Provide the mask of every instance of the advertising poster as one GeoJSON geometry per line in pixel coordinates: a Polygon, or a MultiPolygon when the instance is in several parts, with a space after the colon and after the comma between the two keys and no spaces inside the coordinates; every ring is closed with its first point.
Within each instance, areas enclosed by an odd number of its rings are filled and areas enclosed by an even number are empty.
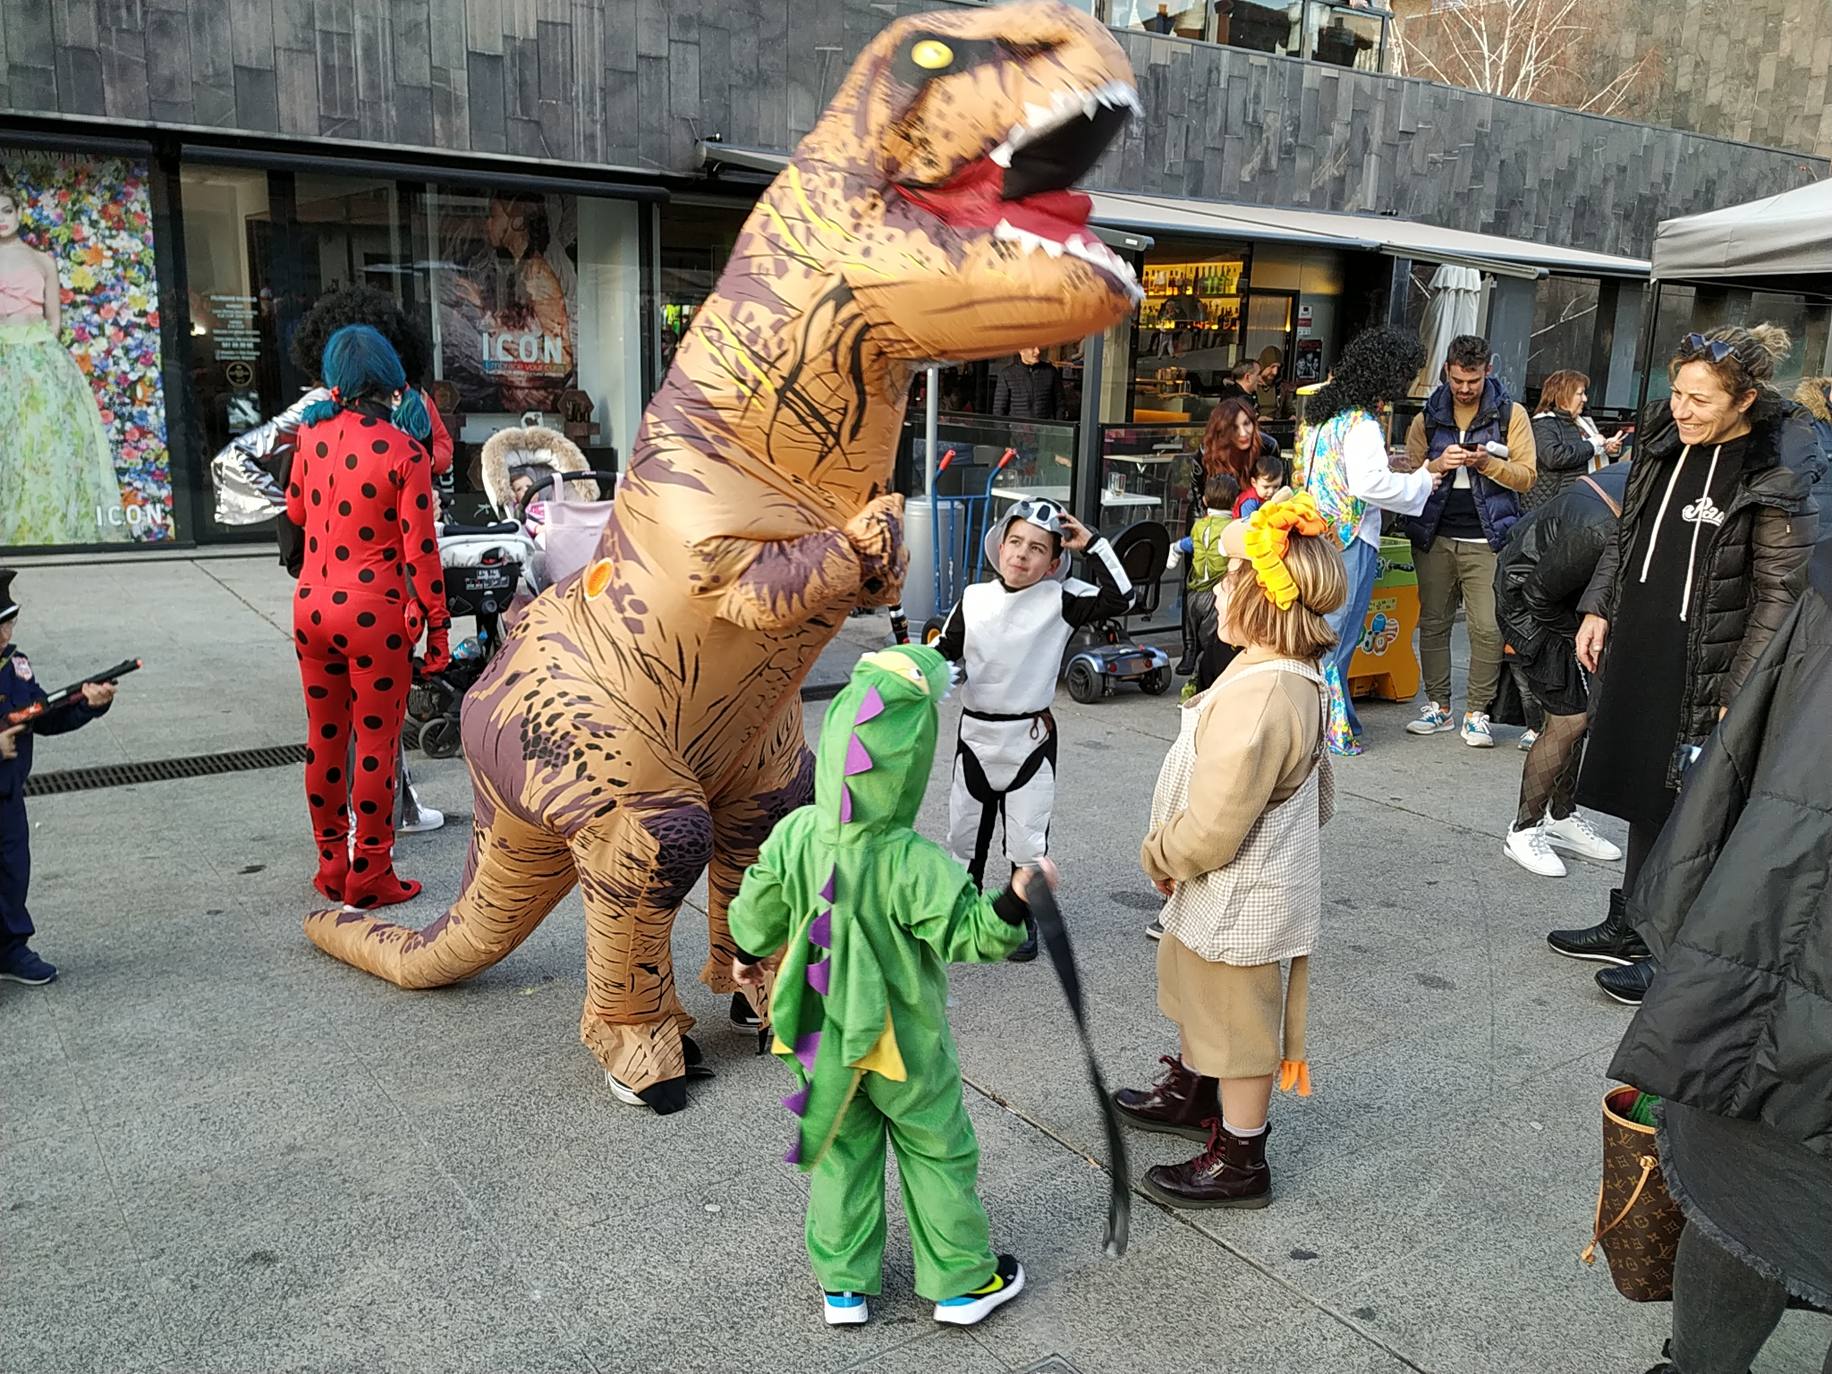
{"type": "Polygon", "coordinates": [[[557,412],[559,397],[577,384],[577,222],[574,196],[509,192],[464,194],[439,192],[437,285],[440,377],[458,386],[465,413],[557,412]]]}
{"type": "Polygon", "coordinates": [[[0,547],[156,542],[174,537],[150,197],[144,163],[0,148],[0,547]]]}

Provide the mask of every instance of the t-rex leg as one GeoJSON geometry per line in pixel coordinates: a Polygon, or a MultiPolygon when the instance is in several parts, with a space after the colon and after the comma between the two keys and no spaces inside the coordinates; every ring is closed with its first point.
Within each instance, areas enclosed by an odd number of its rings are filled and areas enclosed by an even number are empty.
{"type": "Polygon", "coordinates": [[[727,784],[712,804],[713,856],[708,872],[709,958],[699,977],[715,993],[731,993],[737,986],[729,975],[734,947],[726,914],[743,878],[774,826],[786,815],[813,800],[813,756],[805,741],[802,707],[799,697],[789,700],[762,738],[764,743],[755,761],[727,784]]]}
{"type": "Polygon", "coordinates": [[[336,909],[312,914],[304,921],[307,936],[326,953],[404,988],[417,989],[450,985],[483,970],[514,950],[568,892],[576,879],[573,858],[564,840],[541,828],[528,825],[493,804],[480,784],[476,794],[477,812],[461,895],[446,913],[421,932],[354,911],[336,909]]]}
{"type": "Polygon", "coordinates": [[[686,1066],[681,1037],[694,1023],[678,999],[672,967],[670,938],[675,914],[706,868],[712,850],[712,822],[702,795],[684,788],[677,793],[633,799],[578,831],[571,840],[586,910],[586,991],[580,1037],[618,1084],[663,1113],[683,1107],[686,1066]]]}

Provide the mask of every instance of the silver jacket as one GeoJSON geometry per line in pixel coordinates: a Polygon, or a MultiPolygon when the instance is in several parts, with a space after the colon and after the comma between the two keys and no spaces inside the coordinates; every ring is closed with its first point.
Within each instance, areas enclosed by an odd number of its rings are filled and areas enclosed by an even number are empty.
{"type": "Polygon", "coordinates": [[[316,401],[329,399],[330,391],[321,387],[309,390],[278,415],[235,437],[211,462],[211,472],[216,494],[215,519],[224,525],[250,525],[285,515],[285,491],[269,465],[292,449],[305,409],[316,401]]]}

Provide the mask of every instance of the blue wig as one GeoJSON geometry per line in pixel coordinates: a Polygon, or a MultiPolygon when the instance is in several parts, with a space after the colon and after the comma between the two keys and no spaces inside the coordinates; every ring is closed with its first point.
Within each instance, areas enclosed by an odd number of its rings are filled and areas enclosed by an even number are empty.
{"type": "Polygon", "coordinates": [[[336,330],[325,345],[320,373],[325,385],[336,393],[337,399],[316,402],[305,411],[301,421],[306,424],[315,424],[334,415],[339,407],[366,397],[387,397],[406,388],[406,377],[401,361],[395,349],[379,331],[369,325],[350,325],[336,330]]]}

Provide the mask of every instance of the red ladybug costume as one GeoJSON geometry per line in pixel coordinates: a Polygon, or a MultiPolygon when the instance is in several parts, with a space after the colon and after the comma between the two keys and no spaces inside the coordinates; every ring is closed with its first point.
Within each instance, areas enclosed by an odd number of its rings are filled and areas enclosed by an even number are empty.
{"type": "Polygon", "coordinates": [[[395,764],[412,672],[410,657],[423,626],[428,630],[427,669],[436,670],[449,660],[447,613],[434,527],[431,459],[424,447],[388,422],[386,405],[359,400],[300,432],[287,493],[287,515],[304,530],[306,547],[294,601],[294,626],[309,725],[305,779],[320,863],[315,885],[325,896],[362,909],[409,900],[421,884],[396,878],[392,865],[395,764]],[[354,776],[345,778],[351,729],[355,733],[354,776]],[[351,801],[357,810],[354,857],[348,840],[351,801]]]}

